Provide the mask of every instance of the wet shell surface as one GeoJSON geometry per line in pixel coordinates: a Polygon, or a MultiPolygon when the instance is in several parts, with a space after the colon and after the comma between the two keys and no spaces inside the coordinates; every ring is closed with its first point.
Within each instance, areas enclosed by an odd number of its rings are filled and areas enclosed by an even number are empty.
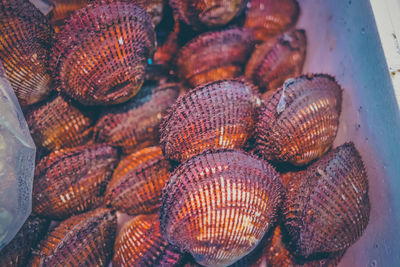
{"type": "Polygon", "coordinates": [[[182,80],[186,80],[190,85],[195,86],[208,82],[224,79],[234,78],[243,74],[243,66],[247,61],[254,48],[254,42],[249,30],[237,28],[232,28],[226,30],[204,33],[186,44],[179,52],[176,59],[176,63],[178,75],[182,80]]]}
{"type": "Polygon", "coordinates": [[[0,266],[18,267],[22,267],[26,266],[31,256],[32,248],[36,246],[45,234],[49,224],[47,220],[38,218],[38,217],[31,215],[26,221],[22,227],[12,241],[8,245],[1,249],[0,254],[0,266]]]}
{"type": "Polygon", "coordinates": [[[179,94],[180,88],[177,84],[165,84],[158,86],[144,86],[136,96],[128,102],[118,106],[108,109],[99,119],[95,127],[95,132],[96,142],[102,143],[102,142],[122,147],[124,153],[128,154],[148,146],[153,146],[158,144],[159,134],[159,127],[163,118],[167,113],[168,108],[175,102],[179,94]]]}
{"type": "Polygon", "coordinates": [[[183,161],[200,153],[206,150],[224,148],[242,148],[252,133],[256,108],[260,103],[260,99],[255,95],[253,86],[243,81],[237,80],[223,80],[200,86],[190,91],[180,98],[171,108],[168,115],[164,120],[160,129],[161,137],[160,141],[163,152],[166,157],[177,161],[183,161]]]}
{"type": "Polygon", "coordinates": [[[103,196],[108,182],[111,178],[113,170],[117,163],[118,157],[118,152],[115,148],[105,145],[87,145],[70,149],[60,150],[54,152],[40,161],[36,167],[32,198],[33,204],[33,211],[39,215],[54,219],[63,219],[73,214],[77,214],[98,206],[103,203],[103,196]]]}
{"type": "Polygon", "coordinates": [[[250,0],[248,6],[247,14],[245,22],[245,26],[253,31],[254,38],[258,41],[265,41],[272,37],[280,34],[286,31],[295,25],[299,17],[300,9],[297,0],[250,0]]]}
{"type": "Polygon", "coordinates": [[[31,133],[36,145],[51,151],[57,149],[74,147],[86,142],[91,138],[92,132],[91,123],[92,125],[92,120],[84,114],[69,100],[61,96],[57,96],[57,97],[50,99],[45,103],[29,111],[26,117],[27,122],[31,133]]]}
{"type": "Polygon", "coordinates": [[[62,222],[46,235],[46,236],[40,243],[38,249],[35,253],[29,266],[35,267],[42,266],[106,266],[111,259],[113,248],[113,243],[116,235],[117,219],[114,213],[107,209],[101,208],[76,216],[74,216],[62,222]]]}
{"type": "Polygon", "coordinates": [[[332,145],[337,133],[341,109],[342,95],[342,90],[340,86],[333,77],[323,74],[317,74],[313,75],[304,75],[297,78],[287,80],[283,86],[265,100],[266,104],[260,113],[259,120],[256,126],[256,144],[259,154],[269,160],[283,162],[289,162],[295,165],[304,165],[322,156],[332,145]]]}
{"type": "Polygon", "coordinates": [[[362,160],[353,143],[346,143],[330,152],[309,167],[301,176],[292,180],[287,189],[286,204],[284,205],[285,225],[295,254],[306,257],[318,253],[328,253],[341,251],[347,248],[360,238],[368,223],[370,211],[370,204],[368,194],[368,184],[366,171],[362,160]]]}
{"type": "Polygon", "coordinates": [[[91,5],[74,13],[68,20],[60,33],[56,36],[57,40],[52,52],[52,66],[54,70],[54,75],[61,84],[62,89],[70,96],[84,104],[90,105],[103,104],[114,104],[127,101],[137,93],[143,84],[147,59],[153,55],[156,45],[154,28],[150,19],[146,12],[138,6],[123,2],[115,2],[115,3],[91,5]]]}
{"type": "Polygon", "coordinates": [[[10,82],[21,105],[25,106],[33,104],[41,100],[48,95],[51,90],[51,81],[50,74],[47,69],[48,63],[48,49],[50,46],[53,32],[43,14],[33,5],[29,1],[15,0],[0,0],[0,58],[10,82]]]}
{"type": "Polygon", "coordinates": [[[207,266],[226,266],[235,262],[249,253],[255,248],[267,231],[276,221],[277,210],[281,203],[281,188],[280,179],[276,171],[266,162],[239,151],[222,151],[204,153],[183,163],[172,173],[169,181],[163,192],[163,201],[160,218],[162,231],[167,241],[185,251],[190,252],[198,263],[207,266]]]}
{"type": "Polygon", "coordinates": [[[135,215],[143,213],[150,213],[156,211],[159,207],[161,203],[161,198],[162,190],[170,174],[171,167],[169,162],[165,160],[159,147],[149,147],[129,155],[122,159],[115,170],[112,179],[108,185],[106,195],[107,201],[116,209],[130,215],[135,215]]]}
{"type": "Polygon", "coordinates": [[[306,53],[306,35],[304,30],[294,30],[274,38],[270,39],[258,47],[257,48],[252,55],[246,66],[245,76],[263,91],[268,90],[274,90],[282,86],[285,80],[291,77],[295,77],[301,74],[305,59],[306,53]]]}

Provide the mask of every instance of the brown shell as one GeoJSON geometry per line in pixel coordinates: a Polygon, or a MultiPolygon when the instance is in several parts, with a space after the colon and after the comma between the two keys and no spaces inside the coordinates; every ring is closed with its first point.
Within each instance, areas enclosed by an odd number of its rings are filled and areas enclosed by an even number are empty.
{"type": "Polygon", "coordinates": [[[50,45],[53,32],[43,14],[33,5],[29,1],[15,0],[0,0],[0,61],[2,62],[8,78],[21,105],[24,106],[33,104],[45,98],[51,90],[51,80],[50,75],[47,69],[48,63],[48,48],[50,45]]]}
{"type": "Polygon", "coordinates": [[[269,228],[275,223],[278,209],[281,203],[281,187],[279,175],[268,163],[239,151],[220,151],[204,153],[183,163],[172,173],[169,181],[163,192],[163,201],[160,218],[162,231],[166,239],[172,244],[178,246],[181,250],[190,252],[198,263],[207,266],[225,266],[233,263],[252,251],[260,241],[269,228]]]}
{"type": "Polygon", "coordinates": [[[257,48],[252,55],[246,66],[245,76],[262,90],[274,90],[282,86],[285,80],[291,77],[295,77],[301,74],[305,59],[306,53],[306,36],[304,30],[294,30],[268,40],[257,48]]]}
{"type": "Polygon", "coordinates": [[[80,145],[88,141],[92,137],[91,119],[80,111],[72,102],[62,96],[58,96],[49,100],[45,103],[29,111],[26,118],[31,133],[36,145],[44,148],[50,151],[63,148],[68,148],[80,145]]]}
{"type": "Polygon", "coordinates": [[[165,84],[157,87],[151,86],[144,86],[136,96],[128,102],[118,106],[108,109],[107,112],[100,117],[95,127],[95,131],[96,141],[100,143],[106,143],[122,147],[124,153],[128,154],[145,147],[157,145],[159,137],[159,126],[163,117],[167,114],[167,110],[176,100],[179,94],[180,88],[177,84],[165,84]]]}
{"type": "Polygon", "coordinates": [[[222,80],[197,87],[187,93],[176,102],[171,108],[168,115],[164,120],[160,129],[161,137],[160,141],[164,155],[168,158],[179,161],[183,161],[200,153],[206,150],[224,148],[242,148],[251,134],[253,129],[255,112],[256,107],[260,104],[260,99],[254,93],[253,86],[243,81],[237,80],[222,80]]]}
{"type": "Polygon", "coordinates": [[[33,189],[32,201],[33,211],[39,215],[54,219],[63,219],[73,214],[77,214],[93,208],[103,203],[103,195],[105,191],[107,183],[111,178],[113,169],[117,163],[118,157],[118,153],[115,148],[105,145],[99,145],[89,145],[63,150],[56,151],[41,160],[36,167],[33,189]]]}
{"type": "Polygon", "coordinates": [[[160,147],[149,147],[129,155],[122,159],[115,170],[112,178],[107,187],[106,198],[109,203],[116,209],[130,215],[136,215],[142,213],[150,213],[156,211],[159,207],[161,203],[161,198],[162,190],[170,174],[169,170],[171,167],[168,161],[164,159],[160,147]]]}
{"type": "Polygon", "coordinates": [[[225,30],[205,33],[200,35],[182,47],[177,56],[176,63],[178,75],[182,80],[186,80],[189,84],[195,87],[207,82],[238,77],[243,74],[243,66],[247,61],[254,48],[254,43],[249,30],[237,28],[233,28],[225,30]]]}
{"type": "Polygon", "coordinates": [[[266,99],[266,105],[261,112],[259,117],[259,121],[256,126],[256,140],[258,152],[268,160],[285,162],[289,162],[295,165],[304,165],[321,156],[330,148],[336,136],[338,128],[341,109],[342,95],[342,90],[340,86],[333,77],[323,74],[316,74],[312,75],[304,75],[297,78],[287,80],[283,86],[266,99]]]}
{"type": "Polygon", "coordinates": [[[361,236],[369,221],[370,205],[368,194],[368,186],[367,175],[361,158],[353,143],[346,143],[330,152],[309,167],[302,175],[298,177],[288,185],[285,208],[285,225],[295,254],[306,257],[318,253],[328,253],[340,251],[348,248],[361,236]]]}
{"type": "Polygon", "coordinates": [[[300,12],[300,8],[297,0],[250,0],[248,7],[247,14],[245,22],[245,26],[253,31],[253,36],[258,41],[265,41],[272,37],[284,32],[295,25],[298,19],[300,12]]]}
{"type": "Polygon", "coordinates": [[[101,208],[76,216],[74,216],[62,222],[50,232],[47,235],[40,243],[38,249],[35,253],[29,266],[35,267],[42,266],[107,266],[111,258],[113,249],[113,243],[116,235],[117,219],[114,213],[107,209],[101,208]]]}
{"type": "Polygon", "coordinates": [[[91,5],[76,12],[69,18],[65,26],[57,36],[57,40],[52,52],[52,66],[54,70],[54,74],[60,83],[63,90],[72,97],[84,104],[90,105],[103,104],[113,104],[125,102],[131,98],[138,92],[142,85],[148,58],[152,56],[155,50],[156,43],[154,29],[150,19],[146,12],[138,6],[123,2],[116,2],[107,4],[91,5]]]}
{"type": "Polygon", "coordinates": [[[64,25],[66,19],[73,13],[77,10],[78,10],[87,6],[90,1],[91,0],[50,0],[50,2],[53,6],[53,8],[50,14],[50,22],[52,25],[56,30],[58,32],[60,28],[64,25]]]}
{"type": "Polygon", "coordinates": [[[0,250],[0,266],[9,267],[22,267],[26,266],[30,258],[32,250],[44,236],[49,225],[48,221],[44,219],[41,219],[33,215],[31,215],[26,221],[22,227],[12,241],[6,246],[0,250]]]}

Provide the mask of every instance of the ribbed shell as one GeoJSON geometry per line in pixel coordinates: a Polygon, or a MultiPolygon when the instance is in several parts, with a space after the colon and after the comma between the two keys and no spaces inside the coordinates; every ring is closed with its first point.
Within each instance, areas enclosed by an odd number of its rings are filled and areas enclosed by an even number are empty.
{"type": "Polygon", "coordinates": [[[234,78],[242,75],[244,66],[254,48],[254,42],[250,31],[246,29],[236,28],[232,28],[226,30],[204,33],[191,41],[181,48],[177,56],[176,62],[178,75],[182,80],[186,80],[190,85],[195,86],[208,82],[224,79],[234,78]]]}
{"type": "Polygon", "coordinates": [[[51,151],[57,149],[74,147],[86,142],[91,138],[92,132],[91,124],[92,122],[90,118],[82,113],[71,101],[61,96],[58,96],[49,100],[45,103],[29,111],[26,118],[31,133],[36,145],[51,151]]]}
{"type": "Polygon", "coordinates": [[[116,234],[117,223],[117,219],[114,213],[107,209],[100,208],[77,216],[72,217],[60,223],[58,226],[48,233],[46,237],[40,242],[39,247],[29,266],[35,267],[42,266],[107,266],[111,258],[113,249],[113,245],[116,234]]]}
{"type": "Polygon", "coordinates": [[[24,224],[12,241],[8,245],[1,249],[0,254],[0,266],[9,267],[22,267],[26,266],[30,258],[32,250],[44,236],[49,225],[48,221],[39,218],[33,215],[31,215],[24,224]]]}
{"type": "Polygon", "coordinates": [[[297,0],[250,0],[248,7],[247,14],[245,22],[245,26],[253,31],[254,38],[258,41],[265,41],[272,37],[284,32],[295,25],[298,19],[300,13],[300,9],[297,0]]]}
{"type": "Polygon", "coordinates": [[[43,14],[33,5],[29,1],[17,0],[0,0],[0,61],[2,62],[8,78],[22,106],[33,104],[41,100],[48,95],[51,89],[50,85],[51,81],[50,74],[47,69],[48,63],[48,49],[50,45],[53,32],[43,14]]]}
{"type": "Polygon", "coordinates": [[[100,117],[95,127],[96,142],[103,142],[122,147],[124,153],[128,154],[148,146],[153,146],[158,144],[159,136],[159,127],[163,117],[167,114],[167,110],[176,100],[179,94],[180,88],[177,84],[165,84],[155,88],[152,86],[144,86],[136,96],[128,102],[116,107],[110,109],[100,117]]]}
{"type": "Polygon", "coordinates": [[[50,0],[50,2],[53,6],[54,7],[50,14],[50,22],[55,28],[57,32],[64,24],[66,19],[75,11],[85,7],[90,1],[91,0],[50,0]]]}
{"type": "Polygon", "coordinates": [[[346,249],[354,243],[361,236],[369,221],[370,205],[368,194],[368,186],[367,175],[361,158],[353,143],[346,143],[330,152],[309,167],[305,172],[290,183],[287,190],[286,203],[284,207],[286,219],[285,223],[295,254],[307,257],[316,253],[335,252],[346,249]]]}
{"type": "Polygon", "coordinates": [[[54,72],[64,91],[72,97],[84,104],[90,105],[103,104],[114,104],[124,102],[131,98],[138,92],[142,85],[147,61],[153,54],[155,50],[155,33],[151,20],[145,11],[137,6],[129,3],[116,2],[107,4],[91,5],[74,13],[69,19],[63,29],[57,36],[57,41],[52,52],[52,65],[54,72]]]}
{"type": "Polygon", "coordinates": [[[168,115],[164,120],[160,129],[161,137],[160,141],[165,157],[179,161],[183,161],[200,153],[206,150],[224,148],[242,148],[251,134],[254,126],[255,109],[260,104],[260,100],[254,92],[253,86],[245,82],[238,80],[223,80],[200,86],[190,91],[180,98],[171,108],[168,115]]]}
{"type": "Polygon", "coordinates": [[[129,155],[122,159],[115,170],[112,178],[107,188],[106,197],[107,201],[116,209],[130,215],[136,215],[142,213],[150,213],[156,211],[159,207],[161,203],[161,197],[162,191],[169,176],[171,167],[168,161],[164,159],[160,147],[149,147],[129,155]]]}
{"type": "Polygon", "coordinates": [[[204,153],[183,163],[172,173],[169,181],[163,192],[163,201],[160,218],[162,231],[165,237],[170,243],[179,247],[184,251],[190,252],[198,263],[207,266],[226,266],[235,262],[253,250],[266,232],[276,222],[277,210],[281,203],[281,186],[279,177],[274,168],[265,162],[239,151],[222,151],[210,153],[204,153]]]}
{"type": "Polygon", "coordinates": [[[315,74],[313,75],[304,75],[294,79],[290,79],[278,90],[265,100],[266,105],[260,113],[259,120],[256,126],[256,140],[258,152],[268,160],[285,162],[289,162],[295,165],[304,165],[321,156],[330,148],[336,136],[338,128],[341,109],[342,95],[342,90],[340,86],[333,77],[323,74],[315,74]]]}
{"type": "Polygon", "coordinates": [[[54,219],[64,219],[71,215],[80,213],[98,206],[103,203],[103,196],[108,182],[111,178],[113,170],[117,163],[118,157],[118,153],[115,148],[105,145],[89,145],[63,150],[56,151],[41,160],[36,167],[32,198],[33,204],[33,211],[39,215],[54,219]]]}
{"type": "Polygon", "coordinates": [[[306,53],[306,36],[304,30],[293,30],[277,37],[268,40],[257,48],[252,55],[246,66],[245,76],[256,85],[263,90],[274,90],[282,86],[285,80],[291,77],[295,77],[301,74],[305,59],[306,53]]]}

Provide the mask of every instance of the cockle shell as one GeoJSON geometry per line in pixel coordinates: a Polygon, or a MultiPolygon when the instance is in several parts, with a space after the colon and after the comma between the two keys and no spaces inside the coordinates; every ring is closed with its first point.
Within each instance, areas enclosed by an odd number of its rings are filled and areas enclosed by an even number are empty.
{"type": "Polygon", "coordinates": [[[90,5],[78,11],[71,15],[62,31],[56,35],[57,40],[52,52],[52,66],[54,70],[54,75],[61,84],[62,89],[70,96],[84,104],[90,105],[103,104],[114,104],[124,102],[131,98],[138,92],[142,85],[148,58],[152,56],[155,50],[156,43],[154,30],[151,20],[144,10],[133,4],[122,2],[115,2],[107,4],[90,5]]]}
{"type": "Polygon", "coordinates": [[[165,160],[159,147],[149,147],[138,151],[123,158],[115,169],[113,176],[107,188],[106,198],[113,208],[131,215],[136,215],[142,213],[150,213],[156,211],[159,207],[161,203],[161,198],[162,190],[170,174],[171,167],[169,162],[165,160]]]}
{"type": "Polygon", "coordinates": [[[195,86],[208,82],[224,79],[234,78],[240,76],[243,72],[243,66],[247,61],[254,48],[254,43],[249,30],[238,28],[233,28],[214,32],[208,32],[201,35],[191,41],[181,48],[177,56],[176,61],[178,75],[182,80],[186,80],[190,85],[195,86]]]}
{"type": "Polygon", "coordinates": [[[107,209],[101,208],[76,216],[74,216],[62,222],[50,232],[47,235],[40,243],[38,249],[35,253],[29,266],[35,267],[42,266],[106,266],[111,258],[113,247],[113,243],[116,235],[117,219],[114,213],[107,209]]]}
{"type": "Polygon", "coordinates": [[[331,151],[309,167],[289,183],[287,188],[286,201],[284,206],[285,224],[294,254],[306,257],[319,253],[328,253],[340,251],[348,248],[361,236],[369,221],[370,205],[368,194],[368,187],[367,174],[362,160],[353,143],[347,143],[331,151]]]}
{"type": "Polygon", "coordinates": [[[293,30],[277,37],[272,38],[256,48],[246,66],[245,76],[262,90],[274,90],[282,86],[285,80],[291,77],[295,77],[301,74],[305,59],[306,53],[306,36],[304,30],[293,30]]]}
{"type": "Polygon", "coordinates": [[[252,133],[256,107],[260,104],[260,100],[251,84],[240,80],[222,80],[200,86],[190,91],[180,98],[171,108],[168,115],[164,120],[161,126],[160,131],[161,137],[160,141],[163,152],[166,157],[177,161],[183,161],[200,153],[206,150],[224,148],[242,148],[252,133]]]}
{"type": "Polygon", "coordinates": [[[281,186],[279,176],[272,166],[266,162],[239,151],[220,151],[218,152],[207,152],[188,160],[177,167],[163,191],[163,201],[160,218],[162,231],[167,241],[185,251],[190,252],[198,263],[207,266],[226,266],[235,262],[253,250],[270,227],[275,223],[278,209],[281,203],[281,186]]]}
{"type": "Polygon", "coordinates": [[[295,165],[304,165],[321,156],[330,148],[336,136],[338,128],[341,109],[342,95],[342,90],[340,86],[333,77],[323,74],[316,74],[312,75],[304,75],[297,78],[287,80],[284,85],[269,97],[265,100],[266,105],[261,112],[259,118],[256,128],[256,144],[258,152],[268,160],[284,162],[289,162],[295,165]]]}
{"type": "Polygon", "coordinates": [[[40,161],[36,167],[32,198],[33,204],[33,211],[39,215],[54,219],[63,219],[73,214],[80,213],[97,206],[103,202],[103,196],[108,182],[111,178],[113,170],[117,163],[118,157],[118,152],[115,148],[102,144],[97,145],[88,145],[62,150],[55,151],[40,161]]]}
{"type": "Polygon", "coordinates": [[[55,28],[57,32],[64,24],[66,19],[74,12],[78,10],[87,6],[90,1],[91,0],[50,0],[51,5],[52,4],[53,8],[49,16],[50,18],[50,22],[55,28]]]}
{"type": "Polygon", "coordinates": [[[47,69],[48,63],[48,49],[50,46],[53,32],[43,14],[32,4],[28,1],[16,0],[0,0],[0,60],[3,65],[8,78],[21,105],[25,106],[33,104],[41,100],[48,95],[51,90],[51,81],[50,74],[47,69]]]}

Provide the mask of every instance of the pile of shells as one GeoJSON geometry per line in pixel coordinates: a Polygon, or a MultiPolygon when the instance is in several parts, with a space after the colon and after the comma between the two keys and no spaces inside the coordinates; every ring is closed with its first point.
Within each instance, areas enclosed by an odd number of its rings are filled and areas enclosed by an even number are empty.
{"type": "Polygon", "coordinates": [[[27,0],[0,0],[0,58],[24,111],[32,136],[38,148],[32,199],[33,213],[12,242],[0,251],[0,266],[107,266],[112,262],[112,266],[336,266],[350,246],[360,238],[368,225],[370,210],[367,173],[360,154],[352,141],[333,148],[339,126],[344,88],[329,74],[304,74],[302,69],[307,55],[307,33],[295,27],[301,10],[296,0],[172,0],[168,1],[154,0],[50,0],[54,10],[46,17],[27,0]]]}

